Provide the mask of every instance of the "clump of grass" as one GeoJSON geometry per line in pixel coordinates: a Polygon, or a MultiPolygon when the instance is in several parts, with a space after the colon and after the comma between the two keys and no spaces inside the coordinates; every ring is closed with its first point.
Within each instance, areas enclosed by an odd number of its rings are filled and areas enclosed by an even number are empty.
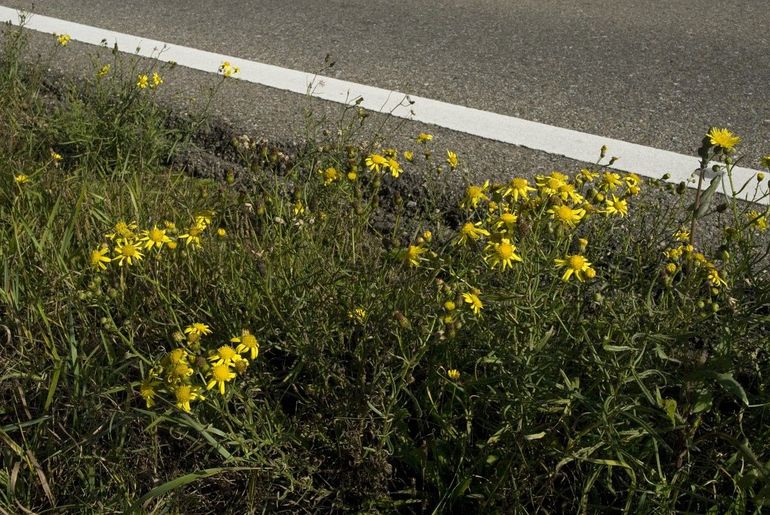
{"type": "MultiPolygon", "coordinates": [[[[339,138],[312,142],[292,160],[245,136],[232,142],[251,180],[218,182],[193,178],[167,168],[168,154],[190,139],[169,133],[151,97],[152,74],[130,72],[111,87],[124,94],[100,96],[103,64],[95,63],[95,83],[70,91],[54,110],[42,109],[43,87],[34,68],[20,73],[20,32],[7,36],[0,83],[4,127],[14,136],[0,148],[0,199],[2,370],[0,505],[7,511],[213,511],[230,507],[246,510],[405,512],[758,511],[768,497],[767,372],[768,268],[767,207],[728,200],[716,206],[707,186],[693,203],[661,182],[610,170],[603,149],[596,164],[579,171],[468,185],[459,207],[437,211],[429,195],[424,209],[407,210],[396,185],[411,173],[453,174],[469,166],[427,134],[417,135],[412,148],[398,150],[339,138]],[[715,219],[711,242],[702,236],[715,219]],[[385,203],[390,219],[381,224],[385,203]]],[[[728,131],[712,129],[702,143],[701,158],[731,180],[738,145],[728,131]]],[[[116,56],[108,71],[133,67],[116,56]]],[[[743,188],[765,184],[760,176],[743,188]]]]}

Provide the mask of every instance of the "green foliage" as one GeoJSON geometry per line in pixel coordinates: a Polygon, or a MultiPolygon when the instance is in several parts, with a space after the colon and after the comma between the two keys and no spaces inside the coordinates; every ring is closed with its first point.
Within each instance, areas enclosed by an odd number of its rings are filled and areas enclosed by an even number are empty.
{"type": "MultiPolygon", "coordinates": [[[[246,176],[221,183],[189,177],[165,167],[171,153],[190,138],[168,128],[149,88],[137,88],[137,65],[115,56],[108,75],[97,77],[103,63],[95,62],[93,81],[70,88],[54,103],[34,68],[20,66],[23,32],[10,32],[0,66],[0,126],[11,135],[0,147],[0,395],[0,506],[3,510],[213,512],[237,505],[242,511],[311,511],[505,513],[624,511],[629,512],[761,512],[770,495],[767,411],[769,294],[766,207],[727,199],[725,208],[708,192],[693,204],[661,182],[616,175],[601,162],[570,177],[556,173],[540,177],[514,199],[517,183],[469,185],[462,208],[436,210],[441,194],[430,188],[414,208],[407,208],[405,182],[412,173],[459,173],[464,166],[423,136],[408,159],[394,150],[359,146],[353,136],[366,116],[352,107],[333,136],[312,141],[290,158],[268,144],[238,137],[233,143],[246,176]],[[259,353],[221,392],[209,388],[212,352],[246,329],[259,339],[259,353]],[[184,348],[192,375],[170,380],[170,351],[184,348]],[[141,236],[154,227],[163,227],[173,244],[149,249],[141,236]],[[199,385],[204,397],[182,407],[174,394],[179,385],[199,385]],[[130,242],[141,247],[143,259],[118,264],[118,248],[130,242]],[[198,339],[183,332],[192,323],[206,324],[213,332],[198,339]],[[115,235],[118,221],[135,222],[134,235],[115,235]],[[91,259],[103,244],[106,249],[103,271],[91,259]],[[200,223],[200,246],[183,236],[200,223]],[[559,221],[560,207],[569,208],[575,224],[559,221]],[[471,223],[479,240],[460,231],[471,223]],[[150,383],[154,405],[141,392],[150,383]]],[[[700,156],[732,180],[733,151],[705,140],[700,156]]]]}

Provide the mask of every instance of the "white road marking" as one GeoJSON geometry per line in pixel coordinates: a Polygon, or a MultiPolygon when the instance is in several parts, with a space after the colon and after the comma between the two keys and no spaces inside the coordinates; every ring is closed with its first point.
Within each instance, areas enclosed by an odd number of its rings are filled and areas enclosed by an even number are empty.
{"type": "MultiPolygon", "coordinates": [[[[488,139],[546,152],[588,163],[595,163],[600,147],[607,145],[610,155],[621,157],[611,168],[659,179],[664,173],[669,173],[668,181],[674,183],[685,181],[693,188],[698,183],[691,177],[700,164],[697,157],[531,121],[412,95],[266,64],[136,36],[41,15],[28,14],[24,23],[25,28],[47,33],[68,34],[73,40],[99,46],[117,47],[144,56],[215,74],[224,60],[241,69],[237,78],[245,81],[348,105],[358,101],[360,106],[369,110],[438,126],[488,139]]],[[[736,189],[753,179],[758,170],[735,166],[732,171],[736,189]]],[[[0,21],[9,21],[16,26],[22,23],[18,10],[0,6],[0,21]]],[[[738,197],[750,200],[759,196],[752,183],[738,197]]],[[[726,177],[720,187],[719,192],[730,191],[726,177]]],[[[768,203],[766,187],[761,190],[766,195],[761,203],[768,203]]],[[[708,177],[714,176],[710,170],[708,177]]]]}

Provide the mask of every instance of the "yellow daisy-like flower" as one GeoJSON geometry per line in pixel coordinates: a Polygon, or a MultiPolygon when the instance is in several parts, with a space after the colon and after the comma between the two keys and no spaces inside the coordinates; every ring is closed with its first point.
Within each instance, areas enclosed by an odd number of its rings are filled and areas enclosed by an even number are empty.
{"type": "Polygon", "coordinates": [[[600,183],[599,188],[604,191],[613,191],[618,188],[622,186],[624,182],[621,177],[618,173],[610,172],[606,172],[602,174],[602,178],[600,183]]]}
{"type": "Polygon", "coordinates": [[[221,364],[230,365],[243,359],[233,347],[229,345],[223,345],[218,348],[216,352],[207,359],[215,365],[223,365],[221,364]]]}
{"type": "Polygon", "coordinates": [[[227,232],[225,228],[221,228],[221,227],[217,229],[216,233],[219,238],[224,238],[227,236],[227,232]]]}
{"type": "Polygon", "coordinates": [[[337,169],[333,167],[329,167],[324,170],[320,172],[322,176],[324,181],[324,185],[327,186],[339,180],[340,175],[337,169]]]}
{"type": "Polygon", "coordinates": [[[156,72],[152,72],[152,83],[151,88],[156,88],[163,84],[163,80],[160,74],[156,72]]]}
{"type": "Polygon", "coordinates": [[[140,261],[143,257],[139,247],[136,243],[128,240],[119,240],[114,249],[115,255],[113,261],[117,260],[119,266],[123,266],[124,263],[130,266],[134,264],[134,261],[140,261]]]}
{"type": "Polygon", "coordinates": [[[498,220],[495,225],[496,230],[504,230],[508,232],[512,231],[518,219],[517,214],[509,212],[504,212],[499,216],[498,220]]]}
{"type": "Polygon", "coordinates": [[[673,236],[676,241],[684,242],[688,242],[690,239],[690,232],[685,229],[681,229],[676,232],[675,232],[673,236]]]}
{"type": "Polygon", "coordinates": [[[110,72],[111,66],[108,62],[108,64],[104,64],[97,72],[96,74],[97,78],[103,78],[110,72]]]}
{"type": "Polygon", "coordinates": [[[63,47],[68,45],[68,44],[71,40],[71,36],[67,34],[56,35],[55,33],[55,35],[57,39],[58,46],[59,45],[63,47]]]}
{"type": "Polygon", "coordinates": [[[29,182],[30,180],[28,176],[24,174],[14,175],[14,181],[18,184],[25,184],[29,182]]]}
{"type": "Polygon", "coordinates": [[[729,152],[742,140],[742,139],[725,128],[721,128],[712,127],[706,135],[708,137],[711,144],[729,152]]]}
{"type": "Polygon", "coordinates": [[[664,251],[664,255],[669,259],[674,260],[679,260],[682,256],[684,252],[684,248],[681,244],[680,246],[664,251]]]}
{"type": "Polygon", "coordinates": [[[305,213],[306,209],[304,205],[301,200],[297,199],[294,204],[292,209],[295,216],[299,216],[305,213]]]}
{"type": "Polygon", "coordinates": [[[193,375],[193,369],[185,362],[181,362],[181,361],[171,366],[167,371],[169,383],[173,383],[186,380],[189,377],[193,375]]]}
{"type": "Polygon", "coordinates": [[[626,199],[619,199],[614,195],[612,195],[612,199],[606,199],[606,206],[604,212],[609,215],[617,215],[621,217],[625,217],[628,213],[628,208],[626,199]]]}
{"type": "Polygon", "coordinates": [[[486,252],[485,259],[491,266],[493,268],[500,266],[502,271],[511,266],[514,261],[522,262],[522,258],[516,253],[517,248],[507,238],[503,238],[500,242],[490,242],[485,249],[486,252]]]}
{"type": "Polygon", "coordinates": [[[144,231],[141,240],[144,244],[144,249],[150,249],[154,248],[161,249],[163,245],[172,242],[171,238],[166,235],[166,230],[160,229],[156,226],[149,230],[144,231]]]}
{"type": "Polygon", "coordinates": [[[148,377],[141,382],[139,389],[140,396],[145,400],[147,409],[152,408],[155,404],[155,398],[157,394],[156,389],[159,383],[151,377],[148,377]]]}
{"type": "Polygon", "coordinates": [[[170,365],[174,366],[180,363],[187,363],[189,356],[187,352],[184,348],[179,347],[174,349],[167,353],[166,359],[170,365]]]}
{"type": "Polygon", "coordinates": [[[453,170],[457,167],[458,163],[458,157],[456,153],[452,151],[447,150],[447,157],[446,161],[449,166],[453,170]]]}
{"type": "Polygon", "coordinates": [[[383,168],[388,166],[388,160],[383,156],[379,154],[374,153],[369,155],[366,159],[366,164],[368,168],[372,171],[379,173],[383,168]]]}
{"type": "Polygon", "coordinates": [[[149,77],[145,74],[140,74],[137,78],[136,87],[139,89],[146,89],[149,85],[149,77]]]}
{"type": "Polygon", "coordinates": [[[457,369],[450,369],[447,371],[447,375],[452,381],[456,381],[459,380],[461,374],[460,373],[457,369]]]}
{"type": "Polygon", "coordinates": [[[489,181],[487,180],[482,186],[474,185],[469,185],[466,189],[465,196],[460,206],[467,209],[475,209],[481,200],[488,201],[489,197],[485,193],[489,187],[489,181]]]}
{"type": "Polygon", "coordinates": [[[189,228],[185,234],[179,235],[179,239],[183,240],[188,246],[193,246],[197,247],[201,246],[201,235],[206,228],[205,225],[198,224],[194,224],[189,228]]]}
{"type": "Polygon", "coordinates": [[[405,265],[412,267],[418,267],[421,261],[426,259],[420,256],[428,250],[420,246],[411,245],[402,252],[401,258],[405,265]]]}
{"type": "Polygon", "coordinates": [[[478,315],[481,309],[483,309],[483,304],[480,299],[478,293],[471,292],[467,292],[462,295],[465,303],[469,304],[470,307],[474,314],[478,315]]]}
{"type": "Polygon", "coordinates": [[[207,390],[210,390],[216,386],[217,386],[221,395],[225,395],[225,383],[226,383],[236,378],[236,373],[232,371],[229,364],[219,364],[212,367],[210,371],[210,379],[207,384],[207,390]]]}
{"type": "Polygon", "coordinates": [[[240,337],[234,337],[230,339],[230,342],[237,343],[236,352],[241,353],[249,353],[251,361],[252,360],[256,359],[259,353],[259,343],[256,337],[248,330],[244,329],[240,337]]]}
{"type": "Polygon", "coordinates": [[[554,262],[557,268],[566,268],[562,278],[563,281],[567,281],[574,275],[578,280],[582,282],[587,278],[592,278],[596,274],[591,267],[591,263],[582,255],[577,254],[568,256],[564,259],[555,259],[554,262]]]}
{"type": "Polygon", "coordinates": [[[394,178],[398,178],[403,171],[402,167],[395,159],[391,158],[387,158],[387,167],[394,178]]]}
{"type": "Polygon", "coordinates": [[[136,222],[131,222],[127,223],[123,220],[119,220],[115,225],[112,233],[105,234],[105,238],[106,237],[112,240],[121,239],[127,240],[132,239],[136,237],[135,231],[138,227],[136,222]]]}
{"type": "Polygon", "coordinates": [[[105,263],[109,263],[113,260],[106,255],[109,251],[109,248],[105,245],[91,252],[90,257],[90,263],[92,267],[98,270],[106,270],[106,267],[105,263]]]}
{"type": "Polygon", "coordinates": [[[768,227],[768,223],[767,219],[765,215],[755,210],[751,210],[746,213],[746,215],[751,224],[761,232],[766,231],[768,227]]]}
{"type": "Polygon", "coordinates": [[[412,151],[404,151],[403,154],[404,159],[409,162],[412,162],[414,158],[414,152],[412,151]]]}
{"type": "Polygon", "coordinates": [[[558,193],[559,197],[563,200],[569,200],[573,203],[578,204],[584,202],[584,197],[578,192],[573,184],[568,183],[564,182],[558,189],[558,193]]]}
{"type": "Polygon", "coordinates": [[[503,194],[503,196],[511,196],[514,202],[518,202],[519,198],[525,200],[529,196],[529,192],[536,191],[534,187],[529,186],[529,181],[524,178],[513,178],[509,183],[508,187],[503,194]]]}
{"type": "Polygon", "coordinates": [[[585,168],[581,169],[576,178],[583,182],[590,182],[598,178],[600,174],[598,172],[585,168]]]}
{"type": "Polygon", "coordinates": [[[227,78],[239,73],[239,67],[231,65],[231,63],[225,60],[218,69],[218,72],[222,74],[225,78],[227,78]]]}
{"type": "Polygon", "coordinates": [[[458,238],[455,243],[459,245],[464,244],[471,240],[475,241],[479,240],[483,236],[489,236],[490,234],[488,230],[481,228],[481,221],[475,224],[471,222],[467,222],[462,227],[458,238]]]}
{"type": "Polygon", "coordinates": [[[566,183],[569,177],[559,172],[555,171],[545,177],[541,175],[536,177],[536,184],[540,191],[540,193],[547,197],[553,195],[558,195],[561,189],[566,183]]]}
{"type": "Polygon", "coordinates": [[[677,265],[674,263],[667,263],[665,267],[666,272],[670,275],[671,275],[675,274],[678,269],[677,265]]]}
{"type": "Polygon", "coordinates": [[[210,328],[207,324],[195,322],[188,326],[184,330],[184,334],[193,334],[199,336],[203,336],[208,335],[212,332],[210,328]]]}
{"type": "Polygon", "coordinates": [[[713,286],[717,288],[721,286],[727,287],[726,280],[722,277],[717,269],[713,267],[710,267],[707,276],[709,282],[713,286]]]}
{"type": "Polygon", "coordinates": [[[415,140],[419,143],[425,143],[430,141],[433,139],[433,135],[432,135],[428,133],[420,132],[415,140]]]}
{"type": "Polygon", "coordinates": [[[201,400],[205,398],[200,393],[200,389],[201,388],[185,384],[179,384],[174,390],[176,401],[176,406],[184,411],[188,413],[191,411],[191,402],[197,400],[201,400]]]}
{"type": "Polygon", "coordinates": [[[51,158],[54,162],[56,164],[63,160],[63,156],[55,151],[51,151],[50,154],[51,158]]]}
{"type": "Polygon", "coordinates": [[[580,208],[572,208],[566,205],[560,205],[552,208],[547,211],[552,217],[556,221],[565,226],[574,227],[582,220],[586,213],[584,209],[580,208]]]}

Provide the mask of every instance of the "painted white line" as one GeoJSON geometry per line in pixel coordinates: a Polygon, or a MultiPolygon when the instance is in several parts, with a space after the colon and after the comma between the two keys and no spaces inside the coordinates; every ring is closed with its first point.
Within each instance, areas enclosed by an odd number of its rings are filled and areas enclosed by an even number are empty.
{"type": "MultiPolygon", "coordinates": [[[[215,73],[224,60],[240,68],[238,79],[300,94],[308,94],[321,99],[349,105],[357,101],[365,109],[438,126],[497,141],[542,151],[589,163],[595,162],[600,148],[606,144],[611,155],[621,156],[612,167],[617,170],[637,173],[648,177],[659,178],[666,172],[670,175],[668,181],[673,183],[688,182],[693,186],[692,175],[700,163],[696,157],[513,117],[388,90],[275,66],[113,31],[40,15],[28,14],[24,24],[26,28],[47,33],[69,34],[73,40],[100,46],[117,47],[140,56],[154,58],[198,70],[215,73]]],[[[756,174],[756,170],[736,166],[733,170],[734,183],[738,189],[756,174]]],[[[0,21],[9,21],[16,26],[22,22],[18,10],[0,6],[0,21]]],[[[745,199],[755,198],[756,192],[751,184],[740,196],[745,199]]],[[[726,178],[720,188],[720,192],[729,191],[726,178]]]]}

